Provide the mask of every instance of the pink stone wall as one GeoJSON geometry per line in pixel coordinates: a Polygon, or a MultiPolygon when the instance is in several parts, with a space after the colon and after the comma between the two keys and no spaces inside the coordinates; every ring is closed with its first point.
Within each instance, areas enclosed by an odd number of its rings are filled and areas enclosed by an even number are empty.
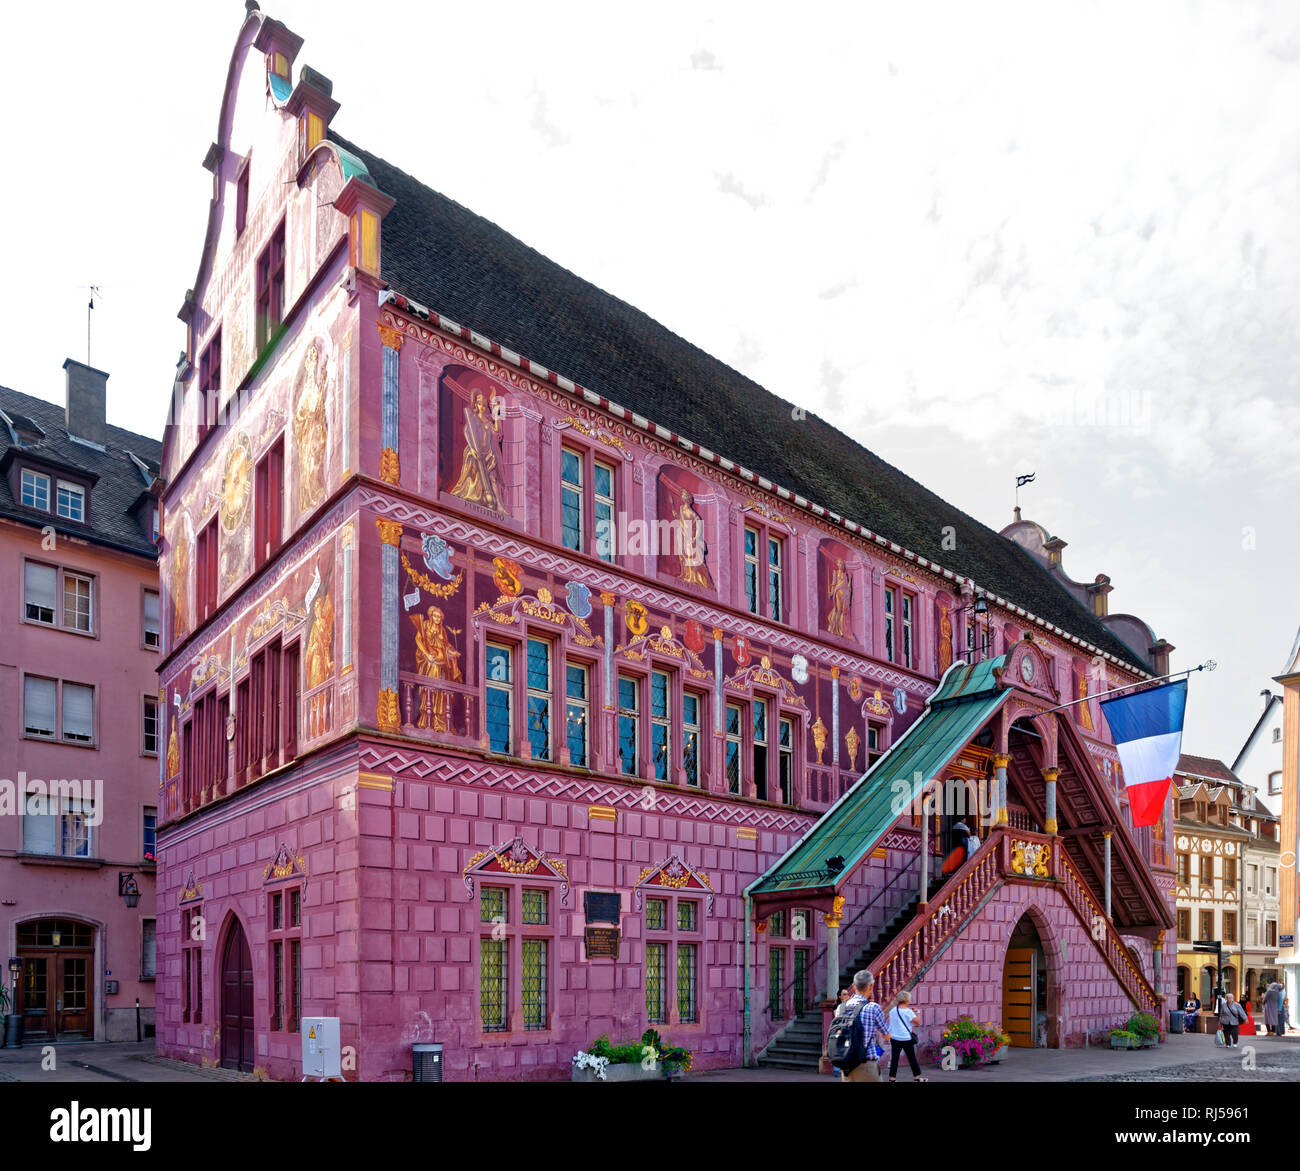
{"type": "MultiPolygon", "coordinates": [[[[1055,1017],[1055,1031],[1063,1048],[1108,1043],[1109,1030],[1136,1010],[1062,895],[1052,887],[1004,883],[956,940],[930,966],[912,992],[912,1007],[918,1010],[922,1023],[917,1031],[924,1050],[937,1050],[944,1024],[967,1012],[981,1022],[1002,1020],[1002,978],[1006,949],[1022,915],[1031,914],[1048,962],[1048,1014],[1055,1017]]],[[[1150,947],[1143,941],[1132,940],[1141,955],[1144,976],[1152,980],[1150,947]]]]}

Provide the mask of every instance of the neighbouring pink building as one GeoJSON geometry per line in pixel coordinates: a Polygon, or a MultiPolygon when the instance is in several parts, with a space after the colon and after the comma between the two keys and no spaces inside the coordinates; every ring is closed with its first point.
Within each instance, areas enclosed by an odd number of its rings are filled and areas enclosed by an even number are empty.
{"type": "Polygon", "coordinates": [[[697,1069],[763,1060],[815,1065],[823,997],[849,961],[871,964],[885,991],[911,985],[934,1027],[963,1011],[1004,1022],[1017,1044],[1084,1044],[1136,1008],[1159,1009],[1162,931],[1173,923],[1166,826],[1131,831],[1115,752],[1092,694],[1167,671],[1168,646],[1137,619],[1107,612],[1108,582],[1078,586],[1060,569],[1061,542],[1027,521],[995,534],[860,447],[336,132],[331,82],[298,60],[301,38],[256,10],[239,31],[208,162],[215,188],[198,277],[180,312],[190,331],[164,447],[165,784],[160,799],[160,1051],[286,1078],[299,1077],[302,1016],[340,1016],[350,1078],[408,1079],[414,1042],[441,1043],[448,1079],[567,1078],[572,1055],[601,1033],[629,1041],[650,1027],[694,1051],[697,1069]],[[909,803],[923,783],[963,781],[984,847],[920,900],[923,840],[933,880],[958,818],[950,803],[923,821],[909,803]]]}
{"type": "MultiPolygon", "coordinates": [[[[160,734],[157,670],[161,640],[156,539],[159,442],[106,423],[106,373],[68,359],[65,406],[0,387],[0,782],[0,925],[9,958],[17,959],[16,1002],[29,1044],[62,1039],[136,1040],[138,1002],[141,1035],[153,1035],[155,948],[154,878],[160,734]]],[[[6,970],[5,988],[16,985],[6,970]]]]}

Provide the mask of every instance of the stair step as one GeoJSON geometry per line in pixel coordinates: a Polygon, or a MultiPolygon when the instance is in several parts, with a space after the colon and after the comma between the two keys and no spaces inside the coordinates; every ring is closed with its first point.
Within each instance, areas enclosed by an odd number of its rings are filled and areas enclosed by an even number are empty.
{"type": "Polygon", "coordinates": [[[761,1058],[758,1063],[762,1067],[808,1072],[817,1072],[818,1062],[806,1062],[794,1060],[761,1058]]]}

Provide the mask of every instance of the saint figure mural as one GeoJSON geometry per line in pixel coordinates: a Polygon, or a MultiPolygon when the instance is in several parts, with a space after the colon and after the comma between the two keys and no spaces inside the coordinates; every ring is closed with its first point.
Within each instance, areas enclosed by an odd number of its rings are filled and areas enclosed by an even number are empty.
{"type": "Polygon", "coordinates": [[[505,487],[501,472],[499,401],[494,391],[489,404],[482,391],[474,391],[471,405],[464,408],[464,433],[465,445],[459,478],[450,490],[451,494],[468,502],[481,505],[499,513],[506,513],[505,487]]]}
{"type": "Polygon", "coordinates": [[[827,620],[828,633],[843,637],[851,637],[850,607],[852,595],[852,584],[843,559],[836,558],[830,576],[828,591],[828,599],[831,606],[827,620]]]}
{"type": "Polygon", "coordinates": [[[952,635],[953,631],[948,605],[940,605],[938,660],[940,675],[952,665],[952,635]]]}
{"type": "Polygon", "coordinates": [[[189,633],[188,585],[189,581],[189,550],[183,525],[178,522],[175,537],[172,545],[171,588],[170,592],[173,605],[173,643],[189,633]]]}
{"type": "MultiPolygon", "coordinates": [[[[1095,731],[1091,714],[1089,701],[1078,704],[1080,726],[1090,731],[1095,731]]],[[[1078,699],[1086,701],[1089,694],[1088,679],[1086,674],[1081,673],[1078,680],[1078,699]]]]}
{"type": "Polygon", "coordinates": [[[690,491],[667,484],[669,497],[676,503],[672,504],[679,546],[677,550],[659,550],[660,555],[673,552],[677,553],[679,565],[679,581],[686,585],[712,590],[714,585],[706,563],[708,547],[704,537],[704,527],[702,518],[694,508],[693,496],[690,491]]]}
{"type": "Polygon", "coordinates": [[[334,673],[333,651],[335,614],[330,594],[314,599],[314,618],[306,649],[306,677],[308,690],[312,690],[327,681],[334,673]]]}
{"type": "MultiPolygon", "coordinates": [[[[425,615],[411,614],[411,620],[416,630],[416,664],[418,674],[431,679],[459,682],[463,679],[458,663],[459,653],[453,645],[444,623],[442,610],[435,606],[429,606],[425,615]]],[[[421,711],[418,727],[446,733],[450,730],[448,716],[450,696],[444,691],[430,688],[425,694],[431,696],[431,703],[421,703],[421,711]]]]}
{"type": "Polygon", "coordinates": [[[299,466],[299,508],[304,511],[315,507],[323,497],[326,448],[326,419],[325,394],[328,371],[328,360],[322,349],[322,343],[317,338],[308,345],[299,380],[298,401],[294,419],[294,434],[299,466]]]}

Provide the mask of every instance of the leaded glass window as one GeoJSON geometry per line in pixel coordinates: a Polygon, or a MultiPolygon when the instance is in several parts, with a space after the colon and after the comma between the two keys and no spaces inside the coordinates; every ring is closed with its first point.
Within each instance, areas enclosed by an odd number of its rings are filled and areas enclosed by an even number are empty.
{"type": "Polygon", "coordinates": [[[649,898],[646,902],[646,926],[648,930],[667,930],[667,899],[649,898]]]}
{"type": "Polygon", "coordinates": [[[480,1008],[482,1029],[486,1032],[505,1031],[508,1027],[507,1002],[507,941],[485,937],[480,940],[480,1008]]]}
{"type": "Polygon", "coordinates": [[[545,925],[549,923],[548,910],[548,891],[540,889],[523,889],[522,894],[522,907],[521,916],[523,924],[538,925],[545,925]]]}
{"type": "MultiPolygon", "coordinates": [[[[548,963],[548,940],[525,937],[521,944],[522,978],[521,983],[523,1016],[526,1030],[539,1030],[547,1028],[548,963]]],[[[544,892],[523,892],[535,894],[544,892]]]]}
{"type": "Polygon", "coordinates": [[[679,1020],[683,1023],[694,1023],[697,1019],[697,960],[698,944],[677,944],[677,999],[679,1020]]]}
{"type": "Polygon", "coordinates": [[[650,1024],[666,1024],[666,1003],[665,986],[667,955],[667,944],[660,942],[648,942],[646,946],[646,961],[645,982],[647,1019],[650,1024]]]}

